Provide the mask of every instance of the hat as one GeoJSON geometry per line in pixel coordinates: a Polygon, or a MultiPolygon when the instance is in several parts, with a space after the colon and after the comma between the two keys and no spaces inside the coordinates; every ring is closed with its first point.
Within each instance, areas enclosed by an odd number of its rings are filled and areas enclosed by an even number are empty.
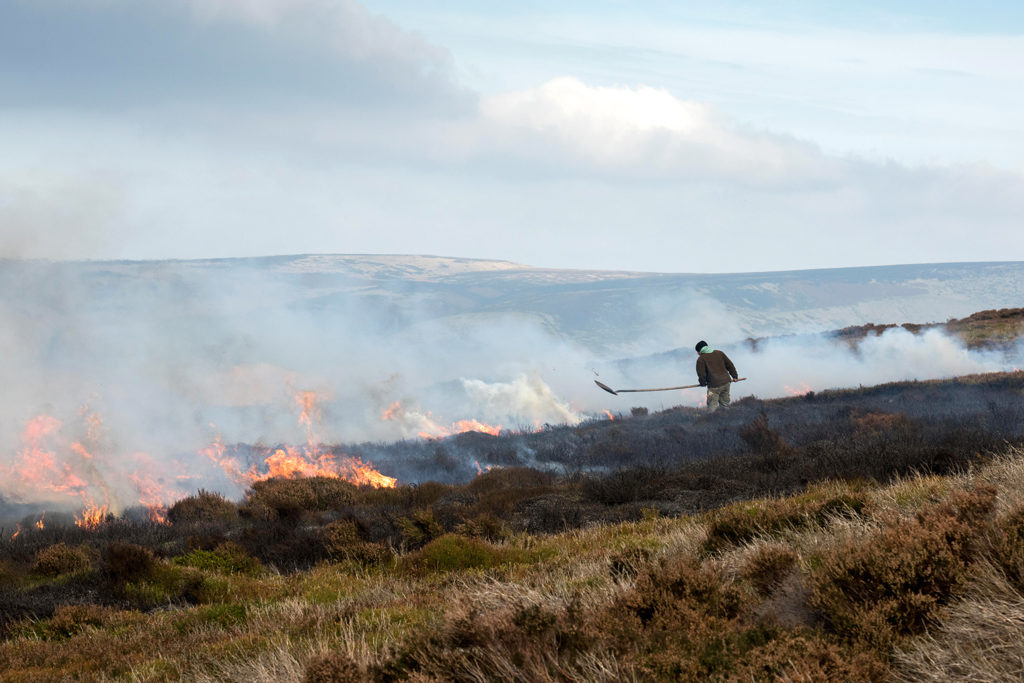
{"type": "Polygon", "coordinates": [[[708,345],[708,343],[707,342],[702,340],[697,343],[695,347],[695,350],[699,353],[702,348],[708,345]]]}

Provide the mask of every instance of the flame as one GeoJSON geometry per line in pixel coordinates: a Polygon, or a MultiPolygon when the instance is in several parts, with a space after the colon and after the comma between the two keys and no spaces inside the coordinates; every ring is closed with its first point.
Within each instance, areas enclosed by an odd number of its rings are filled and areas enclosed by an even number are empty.
{"type": "MultiPolygon", "coordinates": [[[[40,415],[27,420],[22,435],[22,447],[8,467],[0,469],[0,483],[6,495],[23,500],[52,501],[80,508],[80,512],[75,515],[75,523],[81,528],[94,529],[104,522],[107,515],[133,499],[124,500],[124,494],[137,496],[136,500],[148,508],[150,518],[155,522],[166,522],[166,504],[184,495],[182,491],[163,485],[162,465],[145,453],[137,453],[130,458],[114,458],[102,444],[102,417],[84,407],[79,413],[82,422],[72,429],[85,431],[87,438],[77,441],[65,440],[61,421],[49,415],[40,415]],[[134,483],[135,492],[119,484],[121,500],[109,489],[107,480],[134,483]]],[[[39,529],[45,528],[45,513],[34,525],[39,529]]]]}
{"type": "Polygon", "coordinates": [[[399,401],[395,401],[386,409],[381,413],[381,421],[388,421],[397,419],[401,415],[402,409],[401,403],[399,401]]]}
{"type": "Polygon", "coordinates": [[[798,388],[794,388],[789,386],[784,386],[784,390],[791,396],[802,396],[807,394],[813,390],[808,384],[801,382],[798,388]]]}
{"type": "MultiPolygon", "coordinates": [[[[98,507],[95,501],[97,497],[104,499],[103,508],[109,508],[109,496],[105,484],[96,467],[93,454],[80,442],[66,442],[61,437],[62,422],[53,416],[44,414],[32,418],[27,421],[21,435],[23,447],[17,453],[13,461],[2,473],[5,486],[13,497],[21,499],[75,500],[87,510],[98,507]]],[[[90,413],[85,422],[94,435],[103,421],[90,413]]],[[[44,529],[45,523],[42,518],[34,526],[44,529]]],[[[89,517],[83,512],[83,518],[89,517]]]]}
{"type": "Polygon", "coordinates": [[[479,476],[486,472],[491,471],[496,465],[489,464],[482,467],[479,462],[480,461],[474,460],[474,464],[477,470],[477,475],[479,476]]]}
{"type": "Polygon", "coordinates": [[[13,540],[12,541],[20,535],[21,531],[21,526],[19,522],[15,531],[9,540],[13,540]]]}
{"type": "Polygon", "coordinates": [[[44,517],[45,519],[45,512],[44,510],[40,518],[34,525],[36,529],[41,530],[45,529],[44,517]]]}
{"type": "Polygon", "coordinates": [[[316,438],[314,426],[322,414],[316,404],[317,392],[305,391],[296,394],[296,403],[302,408],[298,423],[306,427],[307,441],[305,447],[285,446],[266,451],[261,460],[247,467],[233,455],[229,454],[220,436],[199,452],[219,467],[232,481],[241,486],[248,486],[255,482],[275,477],[293,478],[298,477],[321,476],[345,479],[357,485],[367,485],[380,488],[397,486],[397,479],[383,474],[357,457],[325,451],[316,438]]]}
{"type": "MultiPolygon", "coordinates": [[[[144,452],[127,455],[112,451],[109,439],[104,440],[102,416],[83,406],[71,428],[79,440],[68,438],[61,420],[44,413],[26,421],[21,436],[21,448],[6,463],[0,460],[0,494],[12,500],[52,501],[80,511],[74,514],[75,525],[85,529],[95,529],[106,522],[109,515],[118,513],[122,505],[138,503],[146,508],[150,522],[167,525],[168,504],[188,494],[186,484],[203,475],[188,472],[184,463],[175,459],[159,460],[144,452]]],[[[294,396],[300,413],[298,421],[306,430],[306,445],[301,447],[286,446],[257,452],[262,457],[242,463],[235,453],[230,453],[219,435],[199,452],[238,485],[245,486],[270,477],[326,476],[344,478],[356,484],[378,487],[395,487],[398,479],[382,474],[371,465],[357,458],[325,449],[317,440],[315,430],[321,415],[315,391],[302,391],[294,396]]],[[[33,525],[38,529],[45,529],[45,512],[33,525]]],[[[22,533],[20,525],[12,538],[22,533]]]]}
{"type": "MultiPolygon", "coordinates": [[[[153,473],[155,469],[151,466],[144,466],[129,475],[129,479],[134,483],[139,493],[139,503],[146,507],[149,520],[155,524],[166,525],[170,523],[167,516],[167,502],[174,497],[173,493],[163,486],[159,480],[155,479],[153,473]]],[[[152,463],[152,459],[147,453],[137,453],[135,459],[145,461],[147,465],[152,463]]]]}
{"type": "Polygon", "coordinates": [[[432,429],[418,432],[418,436],[425,439],[438,439],[448,437],[457,434],[469,432],[479,432],[497,436],[499,435],[502,429],[502,425],[490,425],[479,421],[475,419],[464,419],[454,423],[448,428],[432,423],[432,429]]]}
{"type": "Polygon", "coordinates": [[[74,514],[75,524],[79,527],[88,530],[95,530],[105,522],[109,511],[108,504],[98,506],[91,504],[78,513],[74,514]]]}
{"type": "Polygon", "coordinates": [[[609,420],[615,420],[615,418],[611,411],[604,409],[604,411],[603,411],[607,416],[609,420]]]}
{"type": "Polygon", "coordinates": [[[474,431],[498,436],[502,429],[501,425],[491,425],[472,418],[459,420],[446,427],[435,421],[429,412],[425,414],[415,410],[408,410],[397,400],[381,413],[381,419],[385,421],[398,421],[405,427],[410,427],[417,430],[415,435],[424,439],[439,439],[462,433],[474,431]]]}
{"type": "Polygon", "coordinates": [[[369,465],[364,463],[358,457],[350,457],[343,466],[344,478],[358,485],[367,485],[377,488],[391,488],[395,487],[397,483],[397,479],[382,474],[369,465]]]}

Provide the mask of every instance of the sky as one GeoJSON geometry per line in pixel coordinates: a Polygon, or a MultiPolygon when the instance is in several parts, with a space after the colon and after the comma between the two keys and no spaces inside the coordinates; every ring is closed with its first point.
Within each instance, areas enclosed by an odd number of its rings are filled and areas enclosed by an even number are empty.
{"type": "Polygon", "coordinates": [[[0,258],[133,259],[236,257],[294,253],[421,254],[508,260],[541,267],[682,272],[737,272],[934,262],[1021,260],[1024,246],[1024,4],[1008,1],[638,1],[290,0],[6,0],[0,4],[0,258]]]}

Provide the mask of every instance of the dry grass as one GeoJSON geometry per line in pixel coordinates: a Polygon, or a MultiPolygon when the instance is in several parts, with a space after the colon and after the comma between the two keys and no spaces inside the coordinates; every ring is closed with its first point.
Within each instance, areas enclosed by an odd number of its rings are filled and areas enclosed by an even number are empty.
{"type": "Polygon", "coordinates": [[[940,626],[895,654],[894,679],[902,681],[943,681],[998,682],[1024,679],[1024,595],[1009,583],[998,569],[990,563],[979,563],[966,597],[947,608],[940,626]]]}

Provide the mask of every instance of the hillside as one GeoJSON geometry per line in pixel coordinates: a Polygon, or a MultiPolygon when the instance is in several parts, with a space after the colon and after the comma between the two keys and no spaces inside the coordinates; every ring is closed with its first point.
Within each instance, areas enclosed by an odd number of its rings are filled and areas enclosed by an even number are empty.
{"type": "Polygon", "coordinates": [[[887,330],[899,327],[916,334],[926,330],[936,329],[947,333],[961,340],[968,349],[1006,348],[1017,343],[1024,334],[1024,308],[1003,308],[1001,309],[980,311],[961,319],[952,318],[943,323],[904,323],[898,326],[894,324],[870,324],[845,327],[832,333],[835,337],[854,344],[871,335],[878,336],[887,330]]]}
{"type": "Polygon", "coordinates": [[[472,432],[393,453],[455,464],[456,448],[484,461],[508,461],[463,483],[370,488],[331,478],[271,479],[256,483],[241,502],[202,491],[171,506],[167,526],[130,513],[82,528],[57,515],[25,518],[17,534],[0,541],[1,666],[11,681],[51,680],[73,670],[88,678],[129,677],[135,680],[472,680],[499,674],[513,680],[668,680],[711,677],[730,681],[777,676],[810,680],[873,680],[951,670],[1005,672],[1019,654],[1019,635],[1007,621],[977,613],[976,603],[998,611],[1019,600],[1024,430],[1024,371],[816,393],[787,399],[744,399],[726,414],[708,415],[686,408],[496,437],[472,432]],[[1002,649],[983,663],[961,652],[954,633],[969,627],[975,640],[1002,649]],[[568,465],[565,475],[546,470],[545,463],[568,465]]]}

